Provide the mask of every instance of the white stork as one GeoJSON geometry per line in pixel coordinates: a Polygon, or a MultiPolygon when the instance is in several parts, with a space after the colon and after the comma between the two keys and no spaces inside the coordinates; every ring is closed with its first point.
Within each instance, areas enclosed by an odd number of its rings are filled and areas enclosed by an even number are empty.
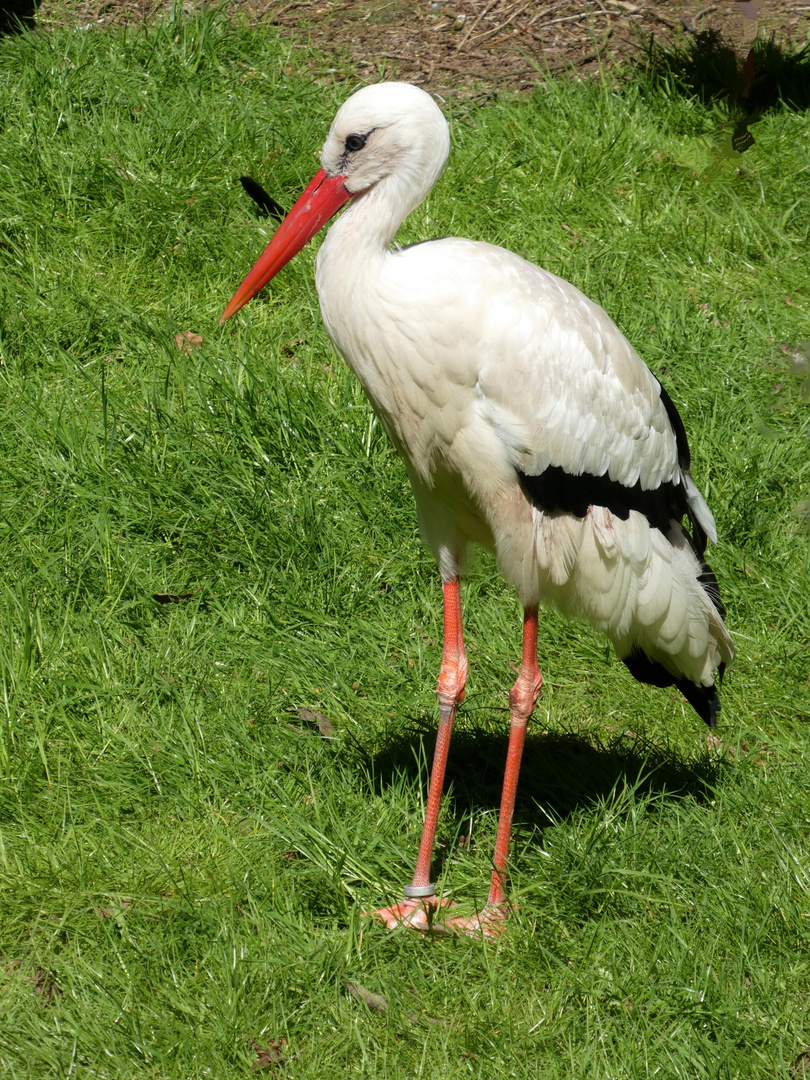
{"type": "Polygon", "coordinates": [[[507,913],[505,871],[516,789],[526,727],[542,685],[537,659],[538,604],[551,603],[568,615],[584,617],[608,638],[634,677],[655,686],[676,686],[711,727],[720,708],[714,679],[734,657],[715,577],[703,558],[707,536],[716,542],[714,519],[688,473],[690,457],[684,426],[670,398],[602,308],[569,283],[499,247],[452,237],[399,248],[391,243],[404,218],[425,199],[443,170],[449,151],[448,124],[430,96],[413,85],[393,82],[361,88],[340,107],[322,149],[320,169],[224,310],[223,323],[252,298],[345,203],[350,204],[330,230],[317,255],[316,282],[324,324],[332,340],[361,382],[375,413],[404,461],[414,493],[422,536],[438,561],[444,592],[444,641],[438,688],[440,715],[424,827],[414,875],[403,901],[373,914],[392,927],[401,923],[424,929],[447,900],[437,898],[429,873],[450,737],[468,673],[462,635],[459,581],[470,542],[490,549],[524,607],[522,662],[510,696],[510,734],[491,885],[486,908],[472,918],[444,920],[458,930],[490,932],[507,913]]]}

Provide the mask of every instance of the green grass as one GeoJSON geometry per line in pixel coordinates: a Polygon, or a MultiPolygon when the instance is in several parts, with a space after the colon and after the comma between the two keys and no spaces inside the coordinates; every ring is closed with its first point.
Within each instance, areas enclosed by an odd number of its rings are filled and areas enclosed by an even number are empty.
{"type": "MultiPolygon", "coordinates": [[[[756,125],[757,145],[738,160],[709,161],[722,112],[645,85],[551,83],[522,100],[448,104],[455,147],[445,179],[403,230],[403,240],[455,233],[501,242],[571,280],[607,308],[671,392],[691,434],[695,476],[715,510],[721,541],[712,552],[740,657],[724,683],[720,734],[733,753],[709,756],[700,724],[677,695],[636,685],[588,629],[545,616],[539,652],[546,682],[526,754],[510,877],[517,913],[498,942],[420,938],[370,925],[359,913],[398,897],[415,855],[435,714],[441,596],[433,563],[420,547],[405,473],[319,325],[310,247],[239,317],[219,330],[222,307],[265,241],[269,226],[255,217],[235,178],[252,174],[286,207],[301,191],[335,106],[350,90],[307,73],[313,56],[209,14],[140,31],[55,33],[0,41],[0,381],[2,397],[0,664],[0,1069],[5,1077],[223,1078],[248,1074],[257,1050],[276,1040],[286,1061],[267,1072],[294,1077],[782,1077],[810,1039],[810,771],[808,767],[808,411],[803,362],[787,356],[808,336],[810,117],[781,110],[756,125]],[[372,1010],[347,991],[349,981],[385,997],[388,1008],[372,1010]],[[325,740],[298,707],[326,713],[337,733],[325,740]],[[202,348],[183,353],[173,339],[183,330],[202,334],[202,348]]],[[[436,866],[459,899],[480,903],[487,881],[521,613],[486,557],[464,585],[471,676],[452,761],[436,866]]]]}

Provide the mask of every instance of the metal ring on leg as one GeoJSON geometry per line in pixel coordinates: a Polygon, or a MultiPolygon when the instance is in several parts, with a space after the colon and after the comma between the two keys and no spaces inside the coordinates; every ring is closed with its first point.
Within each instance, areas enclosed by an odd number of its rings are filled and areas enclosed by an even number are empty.
{"type": "Polygon", "coordinates": [[[435,895],[435,885],[431,883],[425,886],[420,886],[406,885],[404,888],[404,896],[406,900],[413,899],[417,899],[429,897],[435,895]]]}

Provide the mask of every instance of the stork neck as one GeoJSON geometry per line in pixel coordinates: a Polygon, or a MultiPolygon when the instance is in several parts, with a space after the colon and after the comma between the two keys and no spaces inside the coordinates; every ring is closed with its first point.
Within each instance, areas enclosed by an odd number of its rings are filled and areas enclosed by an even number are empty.
{"type": "Polygon", "coordinates": [[[408,192],[395,176],[389,175],[351,201],[338,219],[332,226],[321,250],[327,258],[329,252],[339,250],[342,260],[361,259],[365,262],[384,256],[390,249],[391,244],[402,222],[423,199],[425,194],[408,192]]]}

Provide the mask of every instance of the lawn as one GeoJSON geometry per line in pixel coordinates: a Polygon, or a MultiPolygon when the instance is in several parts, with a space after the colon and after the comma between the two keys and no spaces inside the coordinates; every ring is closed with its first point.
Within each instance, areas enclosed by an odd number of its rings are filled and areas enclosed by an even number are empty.
{"type": "MultiPolygon", "coordinates": [[[[711,550],[739,657],[724,681],[717,747],[678,693],[637,685],[591,631],[548,612],[541,620],[540,662],[546,681],[527,745],[510,867],[515,916],[497,941],[390,933],[361,914],[399,897],[416,853],[435,721],[442,610],[436,569],[420,544],[406,474],[320,324],[313,278],[314,242],[244,312],[220,329],[220,311],[272,232],[237,182],[250,174],[287,208],[310,178],[331,115],[356,84],[312,71],[312,55],[211,13],[136,30],[55,32],[0,40],[0,564],[4,573],[0,601],[0,1070],[6,1077],[227,1078],[250,1074],[304,1077],[787,1078],[810,1039],[810,574],[810,270],[810,115],[781,108],[765,114],[745,155],[724,154],[724,110],[635,77],[597,83],[549,82],[523,97],[446,101],[454,146],[445,178],[401,230],[403,242],[457,233],[505,245],[572,281],[606,308],[669,390],[690,432],[694,475],[717,519],[720,544],[711,550]]],[[[486,895],[521,618],[517,602],[482,555],[463,587],[471,674],[452,756],[436,865],[446,887],[470,905],[486,895]]]]}

